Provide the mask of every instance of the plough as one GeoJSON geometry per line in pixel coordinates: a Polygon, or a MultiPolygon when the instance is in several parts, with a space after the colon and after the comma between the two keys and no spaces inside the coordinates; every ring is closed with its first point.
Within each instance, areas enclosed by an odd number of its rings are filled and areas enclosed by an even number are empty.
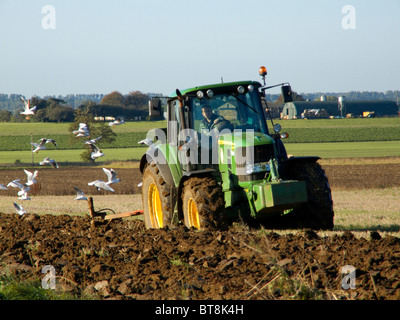
{"type": "Polygon", "coordinates": [[[93,202],[93,198],[89,197],[87,201],[88,201],[88,205],[90,214],[92,221],[95,217],[99,217],[103,220],[109,220],[127,217],[140,215],[143,214],[143,210],[138,210],[129,212],[119,213],[115,213],[114,210],[107,208],[96,211],[94,208],[93,202]],[[107,214],[107,210],[112,212],[112,214],[107,214]]]}

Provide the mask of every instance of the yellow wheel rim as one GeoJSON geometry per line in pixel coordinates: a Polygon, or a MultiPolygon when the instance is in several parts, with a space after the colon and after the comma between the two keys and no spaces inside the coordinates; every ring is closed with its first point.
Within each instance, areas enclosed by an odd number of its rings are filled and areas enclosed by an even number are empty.
{"type": "Polygon", "coordinates": [[[163,226],[163,215],[161,201],[159,193],[157,186],[153,183],[151,183],[148,189],[148,204],[151,223],[153,227],[158,228],[162,228],[163,226]]]}
{"type": "Polygon", "coordinates": [[[188,215],[190,226],[192,226],[198,229],[200,229],[200,220],[196,204],[192,197],[190,198],[188,202],[188,206],[187,211],[188,209],[188,215]]]}

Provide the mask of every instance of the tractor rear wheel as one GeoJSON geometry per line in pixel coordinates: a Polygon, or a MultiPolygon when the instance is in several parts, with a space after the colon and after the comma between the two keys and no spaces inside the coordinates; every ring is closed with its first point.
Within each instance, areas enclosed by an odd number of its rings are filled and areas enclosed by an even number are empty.
{"type": "Polygon", "coordinates": [[[143,175],[142,192],[142,198],[143,210],[145,226],[147,229],[152,228],[162,228],[171,224],[173,213],[173,211],[170,205],[170,196],[171,198],[170,189],[162,177],[155,163],[152,163],[146,167],[143,175]]]}
{"type": "Polygon", "coordinates": [[[193,227],[197,229],[207,228],[205,227],[217,228],[221,227],[223,220],[223,213],[225,206],[224,196],[220,185],[213,178],[207,177],[194,177],[184,182],[182,197],[182,205],[185,225],[189,228],[193,227]]]}
{"type": "Polygon", "coordinates": [[[285,169],[286,172],[285,179],[304,180],[307,184],[307,188],[308,202],[304,204],[300,207],[296,208],[283,219],[291,225],[290,227],[301,228],[321,229],[328,230],[333,229],[334,223],[334,216],[333,203],[331,195],[331,190],[325,172],[317,162],[304,162],[300,161],[285,169]]]}

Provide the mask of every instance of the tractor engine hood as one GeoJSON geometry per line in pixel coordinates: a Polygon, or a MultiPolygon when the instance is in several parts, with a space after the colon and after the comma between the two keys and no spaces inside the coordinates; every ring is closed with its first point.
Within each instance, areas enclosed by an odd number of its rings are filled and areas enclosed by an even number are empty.
{"type": "Polygon", "coordinates": [[[220,136],[218,140],[219,150],[219,158],[220,170],[224,172],[228,171],[238,176],[239,181],[247,181],[260,180],[272,171],[273,175],[276,175],[275,168],[271,167],[276,155],[275,143],[272,137],[266,134],[247,130],[248,131],[234,132],[231,134],[224,134],[220,136]]]}

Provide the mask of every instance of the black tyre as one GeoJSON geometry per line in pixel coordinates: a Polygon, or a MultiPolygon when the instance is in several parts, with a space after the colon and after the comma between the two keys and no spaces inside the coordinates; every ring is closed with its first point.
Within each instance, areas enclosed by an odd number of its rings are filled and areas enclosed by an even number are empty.
{"type": "Polygon", "coordinates": [[[300,161],[293,163],[289,163],[289,166],[285,168],[285,179],[302,180],[306,181],[307,185],[308,202],[297,208],[284,219],[293,227],[302,228],[320,229],[329,230],[334,228],[334,216],[333,203],[329,183],[324,171],[317,162],[306,162],[300,161]]]}
{"type": "Polygon", "coordinates": [[[207,177],[194,177],[184,182],[184,185],[182,195],[182,205],[185,225],[189,228],[193,227],[197,229],[200,229],[208,227],[215,228],[221,228],[223,221],[223,212],[225,208],[225,204],[224,197],[221,186],[213,178],[207,177]]]}
{"type": "Polygon", "coordinates": [[[170,205],[171,199],[170,189],[162,177],[155,163],[152,163],[144,169],[142,188],[142,198],[143,210],[145,226],[147,229],[152,228],[162,228],[171,224],[173,214],[173,210],[170,205]]]}

